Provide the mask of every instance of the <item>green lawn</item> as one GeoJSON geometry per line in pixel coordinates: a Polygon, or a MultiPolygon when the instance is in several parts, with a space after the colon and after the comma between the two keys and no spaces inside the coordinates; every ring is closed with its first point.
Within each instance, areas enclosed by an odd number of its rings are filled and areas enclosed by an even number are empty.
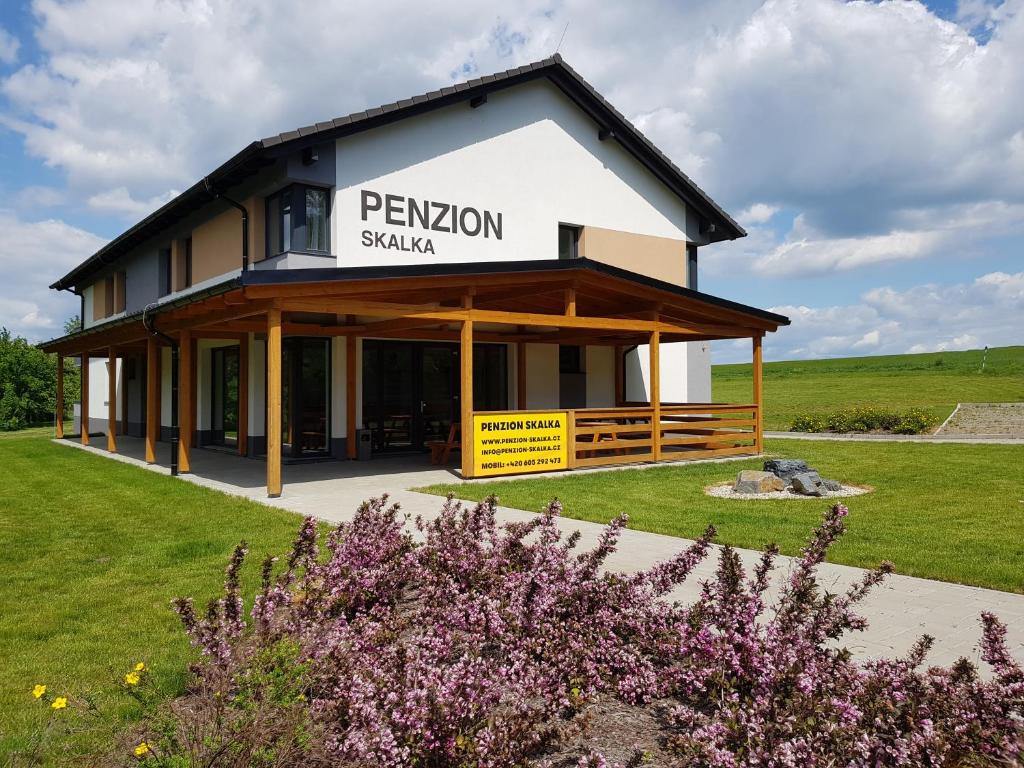
{"type": "MultiPolygon", "coordinates": [[[[826,477],[876,488],[875,492],[846,500],[851,510],[848,534],[830,554],[831,561],[869,568],[889,558],[900,573],[1024,593],[1024,446],[805,441],[767,440],[769,454],[805,458],[826,477]]],[[[827,501],[737,501],[707,497],[702,491],[706,485],[734,478],[739,469],[760,468],[761,460],[696,464],[459,485],[432,486],[426,491],[478,500],[493,492],[504,505],[538,511],[554,496],[564,501],[566,516],[603,523],[622,511],[629,513],[631,528],[676,536],[695,537],[711,522],[719,529],[719,542],[749,548],[760,548],[769,541],[777,542],[785,554],[796,554],[827,505],[827,501]]]]}
{"type": "Polygon", "coordinates": [[[266,552],[285,552],[300,522],[296,516],[44,440],[49,429],[0,435],[0,660],[0,756],[24,746],[26,735],[48,711],[29,695],[34,683],[44,683],[54,695],[94,695],[100,714],[83,716],[66,709],[60,718],[74,724],[77,732],[57,742],[52,764],[65,765],[71,761],[61,750],[77,754],[98,746],[139,711],[116,685],[131,664],[143,659],[154,671],[153,683],[161,695],[181,692],[190,647],[168,602],[176,595],[196,596],[200,607],[219,590],[225,564],[234,545],[243,537],[251,543],[252,559],[246,570],[249,588],[255,587],[260,561],[266,552]]]}
{"type": "MultiPolygon", "coordinates": [[[[899,410],[915,407],[924,408],[936,418],[936,426],[951,413],[957,402],[1004,402],[1024,400],[1024,346],[990,348],[984,372],[980,371],[983,351],[974,351],[765,363],[764,370],[765,426],[767,430],[787,430],[796,415],[820,413],[852,406],[868,405],[899,410]]],[[[714,400],[720,402],[749,402],[751,397],[751,364],[712,366],[712,391],[714,400]]]]}

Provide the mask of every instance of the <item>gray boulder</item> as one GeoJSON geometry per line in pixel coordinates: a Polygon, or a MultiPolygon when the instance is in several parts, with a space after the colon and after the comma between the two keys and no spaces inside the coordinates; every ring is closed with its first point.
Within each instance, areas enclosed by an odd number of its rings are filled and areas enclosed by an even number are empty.
{"type": "Polygon", "coordinates": [[[822,479],[822,482],[826,489],[831,492],[834,492],[842,490],[842,486],[840,482],[835,480],[829,479],[822,479]]]}
{"type": "Polygon", "coordinates": [[[791,484],[793,491],[800,494],[810,496],[821,496],[825,495],[827,488],[817,472],[810,471],[797,474],[792,477],[791,484]]]}
{"type": "Polygon", "coordinates": [[[794,476],[801,473],[811,472],[815,471],[809,467],[806,461],[791,459],[776,459],[764,462],[763,470],[772,473],[779,477],[786,482],[791,481],[794,476]]]}
{"type": "Polygon", "coordinates": [[[775,491],[782,491],[785,487],[785,482],[771,472],[751,470],[744,470],[739,472],[733,488],[735,492],[744,494],[765,493],[775,491]]]}

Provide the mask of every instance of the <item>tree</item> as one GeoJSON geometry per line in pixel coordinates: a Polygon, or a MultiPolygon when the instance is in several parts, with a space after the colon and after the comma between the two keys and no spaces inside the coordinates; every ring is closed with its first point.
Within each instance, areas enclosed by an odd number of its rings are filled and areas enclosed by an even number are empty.
{"type": "MultiPolygon", "coordinates": [[[[48,354],[32,345],[24,338],[15,336],[5,328],[0,328],[0,430],[7,431],[21,429],[34,425],[48,424],[52,421],[55,407],[57,361],[56,355],[48,354]]],[[[73,361],[65,359],[65,416],[70,404],[76,399],[79,388],[79,372],[73,361]]]]}
{"type": "Polygon", "coordinates": [[[73,315],[66,320],[64,324],[64,331],[65,335],[69,335],[82,329],[82,322],[81,317],[77,315],[73,315]]]}

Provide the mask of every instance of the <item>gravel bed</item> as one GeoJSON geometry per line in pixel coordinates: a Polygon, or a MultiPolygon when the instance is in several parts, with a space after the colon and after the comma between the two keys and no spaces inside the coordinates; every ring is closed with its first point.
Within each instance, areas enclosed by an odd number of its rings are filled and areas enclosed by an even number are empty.
{"type": "Polygon", "coordinates": [[[936,434],[943,436],[961,435],[1008,436],[1024,436],[1024,403],[961,403],[956,411],[947,422],[936,434]]]}
{"type": "Polygon", "coordinates": [[[742,500],[815,500],[857,496],[868,493],[873,489],[863,487],[843,485],[839,491],[828,491],[822,496],[809,496],[797,493],[788,487],[782,491],[763,493],[738,493],[734,491],[732,482],[727,482],[705,487],[704,493],[712,497],[742,500]]]}

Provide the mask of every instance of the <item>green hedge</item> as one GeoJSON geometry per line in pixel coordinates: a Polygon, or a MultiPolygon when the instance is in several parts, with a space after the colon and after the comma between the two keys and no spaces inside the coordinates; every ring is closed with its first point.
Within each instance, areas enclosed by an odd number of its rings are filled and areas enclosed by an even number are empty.
{"type": "Polygon", "coordinates": [[[921,434],[927,432],[934,424],[934,418],[927,412],[918,408],[911,408],[904,411],[897,411],[868,407],[855,407],[822,414],[799,415],[795,418],[790,427],[790,431],[815,433],[824,432],[851,433],[884,432],[899,434],[921,434]]]}

